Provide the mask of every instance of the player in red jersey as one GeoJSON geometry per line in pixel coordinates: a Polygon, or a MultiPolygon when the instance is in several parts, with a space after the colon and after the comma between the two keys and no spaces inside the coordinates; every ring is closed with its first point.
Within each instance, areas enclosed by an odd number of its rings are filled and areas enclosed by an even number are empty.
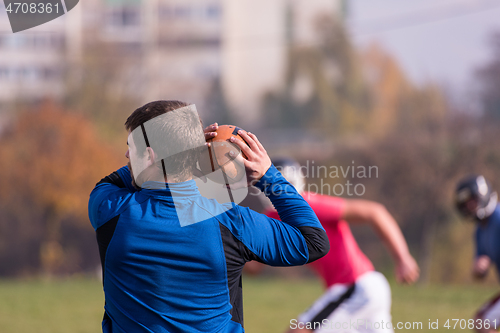
{"type": "MultiPolygon", "coordinates": [[[[403,235],[396,221],[383,205],[372,201],[341,198],[301,191],[305,186],[305,180],[298,163],[290,159],[273,160],[276,167],[280,170],[287,180],[295,186],[313,209],[326,231],[330,242],[330,252],[324,257],[309,265],[323,280],[327,290],[308,310],[290,322],[289,332],[393,332],[390,313],[391,303],[390,287],[385,277],[380,273],[375,271],[372,264],[359,248],[346,221],[350,223],[363,223],[371,225],[375,230],[390,252],[396,265],[395,272],[397,282],[411,284],[419,278],[419,267],[411,255],[403,235]]],[[[272,208],[265,212],[270,217],[279,218],[277,212],[272,208]]]]}

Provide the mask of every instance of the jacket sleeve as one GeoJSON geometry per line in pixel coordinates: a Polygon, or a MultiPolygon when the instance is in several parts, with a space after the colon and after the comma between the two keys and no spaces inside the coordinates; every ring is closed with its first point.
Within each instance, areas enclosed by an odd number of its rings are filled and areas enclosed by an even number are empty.
{"type": "Polygon", "coordinates": [[[125,166],[100,180],[93,189],[90,195],[88,209],[90,221],[95,230],[96,230],[108,221],[119,214],[122,209],[129,203],[134,192],[128,167],[125,166]],[[130,185],[126,185],[128,181],[130,185]]]}
{"type": "Polygon", "coordinates": [[[256,212],[250,209],[238,206],[231,210],[231,218],[233,222],[231,232],[242,242],[242,251],[247,261],[256,260],[274,266],[290,266],[306,264],[322,257],[329,251],[329,242],[326,233],[315,214],[309,205],[296,190],[281,174],[275,167],[272,165],[256,186],[262,190],[269,198],[278,212],[281,221],[256,212]]]}
{"type": "Polygon", "coordinates": [[[481,240],[480,234],[481,232],[479,225],[477,228],[474,236],[475,236],[476,255],[476,258],[481,257],[479,256],[485,255],[487,254],[484,247],[484,243],[481,240]]]}

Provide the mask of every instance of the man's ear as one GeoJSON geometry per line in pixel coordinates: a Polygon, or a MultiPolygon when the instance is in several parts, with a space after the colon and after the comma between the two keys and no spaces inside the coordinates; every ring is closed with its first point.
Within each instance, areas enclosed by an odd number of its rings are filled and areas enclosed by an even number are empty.
{"type": "Polygon", "coordinates": [[[154,151],[151,147],[147,147],[146,150],[147,165],[150,166],[154,164],[155,164],[156,159],[156,155],[154,151]]]}

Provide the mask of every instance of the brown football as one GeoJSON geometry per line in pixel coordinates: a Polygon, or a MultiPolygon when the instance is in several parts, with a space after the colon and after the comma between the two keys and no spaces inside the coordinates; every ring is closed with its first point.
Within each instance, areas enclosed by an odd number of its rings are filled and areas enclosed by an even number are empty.
{"type": "Polygon", "coordinates": [[[230,139],[233,135],[237,139],[245,142],[242,137],[238,135],[238,131],[243,129],[233,125],[219,125],[217,131],[217,136],[206,141],[210,143],[210,147],[202,154],[199,160],[199,164],[202,172],[212,181],[222,184],[230,184],[240,181],[245,174],[245,169],[243,165],[234,160],[240,152],[244,158],[248,158],[241,151],[238,146],[230,141],[230,139]],[[234,152],[233,157],[228,153],[234,152]],[[215,172],[220,169],[222,172],[215,172]]]}

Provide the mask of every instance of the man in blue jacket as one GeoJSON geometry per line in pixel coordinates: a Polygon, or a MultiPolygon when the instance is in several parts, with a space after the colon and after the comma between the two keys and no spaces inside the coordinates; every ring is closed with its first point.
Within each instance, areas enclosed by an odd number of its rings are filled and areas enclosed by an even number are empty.
{"type": "MultiPolygon", "coordinates": [[[[267,195],[279,213],[281,221],[270,218],[231,202],[222,204],[202,196],[193,178],[200,149],[204,149],[204,133],[197,114],[185,103],[177,101],[155,101],[134,110],[124,125],[129,132],[127,157],[129,161],[128,165],[102,179],[91,193],[89,203],[89,218],[96,232],[103,271],[103,285],[105,296],[105,312],[102,325],[104,332],[244,332],[243,321],[241,273],[245,263],[252,260],[275,266],[291,266],[309,263],[325,255],[329,249],[328,239],[324,230],[310,207],[272,164],[264,148],[255,135],[243,131],[239,132],[245,141],[230,139],[245,155],[244,162],[248,183],[257,187],[267,195]]],[[[216,124],[206,129],[206,136],[215,135],[216,124]]]]}
{"type": "MultiPolygon", "coordinates": [[[[491,184],[481,175],[472,175],[462,179],[457,186],[456,193],[456,206],[460,213],[465,217],[475,222],[476,226],[475,239],[476,252],[472,272],[473,276],[478,279],[484,279],[487,275],[491,266],[496,266],[497,271],[500,275],[500,207],[498,200],[497,192],[493,190],[491,184]]],[[[475,331],[479,333],[489,333],[498,332],[500,325],[500,294],[498,294],[485,303],[476,314],[474,324],[475,331]]]]}

